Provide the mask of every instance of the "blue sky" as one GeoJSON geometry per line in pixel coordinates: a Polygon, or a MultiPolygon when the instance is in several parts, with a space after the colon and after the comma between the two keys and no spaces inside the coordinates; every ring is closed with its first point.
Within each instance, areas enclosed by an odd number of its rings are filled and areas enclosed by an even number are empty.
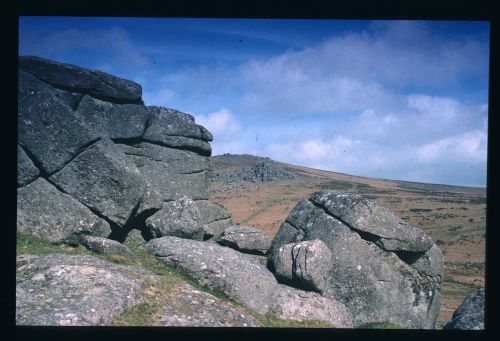
{"type": "Polygon", "coordinates": [[[289,163],[362,176],[423,182],[478,186],[486,186],[489,38],[489,22],[459,21],[413,21],[214,19],[122,18],[48,17],[21,17],[19,23],[19,55],[33,55],[103,71],[141,83],[145,105],[161,105],[189,113],[214,134],[213,153],[254,154],[289,163]]]}

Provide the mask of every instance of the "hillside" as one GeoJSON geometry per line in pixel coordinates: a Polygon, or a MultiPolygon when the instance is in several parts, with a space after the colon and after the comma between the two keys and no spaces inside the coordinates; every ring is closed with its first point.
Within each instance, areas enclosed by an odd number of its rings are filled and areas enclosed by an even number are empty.
{"type": "Polygon", "coordinates": [[[245,167],[254,167],[259,163],[267,163],[272,167],[290,172],[297,176],[293,179],[273,182],[225,181],[212,182],[210,200],[223,205],[229,210],[235,223],[253,226],[258,228],[273,237],[289,213],[298,202],[321,189],[327,189],[351,192],[361,194],[367,198],[375,200],[392,211],[410,224],[425,231],[440,247],[443,252],[445,262],[444,273],[444,282],[442,287],[443,303],[438,320],[438,327],[450,319],[453,312],[466,296],[476,287],[484,287],[485,261],[486,205],[486,188],[481,188],[419,183],[402,181],[366,178],[281,163],[267,158],[245,155],[226,155],[212,156],[211,160],[214,174],[234,173],[245,167]]]}

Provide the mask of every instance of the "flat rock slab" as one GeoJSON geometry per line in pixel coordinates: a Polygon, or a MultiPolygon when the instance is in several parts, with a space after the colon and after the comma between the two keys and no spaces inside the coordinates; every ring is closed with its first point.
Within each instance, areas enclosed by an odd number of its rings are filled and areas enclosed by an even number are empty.
{"type": "Polygon", "coordinates": [[[254,318],[244,313],[236,308],[232,305],[210,294],[196,289],[188,284],[183,284],[180,289],[180,292],[175,292],[169,300],[168,304],[164,306],[161,316],[156,324],[162,326],[204,327],[257,327],[261,324],[254,318]]]}
{"type": "Polygon", "coordinates": [[[218,241],[219,244],[233,248],[241,252],[256,254],[266,254],[271,245],[271,238],[257,228],[246,226],[234,225],[225,229],[221,235],[218,241]]]}
{"type": "Polygon", "coordinates": [[[111,232],[109,224],[104,220],[96,216],[85,206],[69,195],[63,193],[47,181],[41,177],[33,182],[17,190],[17,231],[22,233],[31,235],[56,243],[60,243],[64,242],[78,245],[81,235],[91,235],[99,237],[108,237],[111,232]]]}
{"type": "Polygon", "coordinates": [[[149,271],[131,266],[119,265],[93,256],[60,254],[49,254],[44,256],[32,255],[22,255],[17,257],[16,272],[16,325],[57,326],[83,326],[92,325],[96,326],[108,324],[127,309],[143,301],[145,291],[149,285],[154,285],[157,278],[155,274],[149,271]]]}
{"type": "Polygon", "coordinates": [[[19,57],[19,68],[24,71],[31,73],[39,79],[57,88],[76,92],[89,94],[97,98],[104,99],[120,103],[142,103],[142,89],[140,85],[131,81],[125,80],[100,71],[91,70],[68,64],[61,63],[36,57],[26,56],[28,57],[19,57]]]}
{"type": "Polygon", "coordinates": [[[273,314],[282,319],[298,321],[322,321],[327,322],[338,328],[348,328],[353,327],[352,322],[352,317],[346,307],[341,303],[335,300],[323,297],[317,293],[304,291],[283,285],[279,285],[271,311],[273,314]]]}
{"type": "Polygon", "coordinates": [[[485,288],[481,288],[475,290],[467,296],[459,307],[454,311],[452,320],[443,326],[443,329],[472,330],[484,330],[485,293],[485,288]]]}
{"type": "Polygon", "coordinates": [[[82,245],[91,250],[98,253],[103,254],[109,255],[130,256],[132,255],[131,251],[126,246],[122,244],[117,241],[105,238],[90,236],[83,236],[81,242],[82,245]]]}
{"type": "Polygon", "coordinates": [[[274,292],[277,285],[276,279],[264,266],[255,261],[250,260],[247,256],[229,248],[220,246],[216,244],[173,237],[164,237],[150,240],[146,245],[146,249],[166,263],[180,268],[199,282],[203,286],[220,291],[235,301],[260,314],[264,314],[268,312],[271,306],[274,292]]]}

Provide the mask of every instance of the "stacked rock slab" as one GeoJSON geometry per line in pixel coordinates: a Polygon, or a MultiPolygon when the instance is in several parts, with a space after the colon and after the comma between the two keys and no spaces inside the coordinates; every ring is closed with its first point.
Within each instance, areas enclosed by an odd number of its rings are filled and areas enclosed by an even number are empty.
{"type": "Polygon", "coordinates": [[[163,209],[164,204],[187,196],[206,209],[200,217],[202,226],[212,226],[206,231],[211,238],[232,221],[225,208],[208,205],[210,171],[210,160],[212,135],[203,127],[195,123],[193,116],[172,109],[143,105],[141,85],[105,73],[34,57],[19,57],[18,126],[18,200],[20,204],[18,211],[19,231],[30,233],[24,222],[36,225],[37,219],[43,221],[44,232],[36,234],[54,241],[63,241],[79,234],[107,237],[111,234],[122,240],[131,228],[146,229],[145,220],[163,209]],[[41,219],[40,215],[41,191],[54,192],[52,206],[60,213],[57,219],[41,219]],[[67,232],[61,226],[71,226],[67,232]],[[72,219],[83,215],[85,219],[72,219]]]}
{"type": "Polygon", "coordinates": [[[270,267],[280,282],[303,289],[316,291],[324,297],[344,304],[353,319],[353,326],[360,326],[370,323],[390,322],[403,328],[434,329],[440,305],[440,287],[443,264],[441,251],[425,233],[408,225],[385,208],[358,195],[328,191],[319,191],[306,200],[301,201],[292,211],[275,236],[268,258],[270,267]]]}

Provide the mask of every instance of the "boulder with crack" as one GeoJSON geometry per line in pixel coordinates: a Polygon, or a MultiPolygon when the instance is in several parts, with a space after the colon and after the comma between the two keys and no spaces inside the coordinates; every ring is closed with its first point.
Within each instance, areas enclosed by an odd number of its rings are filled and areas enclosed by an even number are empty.
{"type": "Polygon", "coordinates": [[[425,233],[410,226],[374,202],[353,194],[330,191],[321,191],[312,195],[309,199],[299,202],[281,226],[273,241],[269,254],[269,266],[280,281],[307,290],[314,288],[324,297],[331,298],[345,305],[353,318],[353,325],[358,326],[370,323],[378,323],[389,322],[405,328],[434,329],[440,305],[440,286],[442,275],[443,263],[441,251],[425,233]],[[315,240],[320,240],[330,251],[330,262],[328,266],[328,252],[320,247],[316,249],[301,242],[319,243],[315,240]],[[307,261],[309,257],[318,257],[318,262],[307,261]]]}
{"type": "Polygon", "coordinates": [[[260,314],[265,314],[270,310],[277,287],[277,283],[272,273],[267,270],[265,266],[251,260],[247,256],[227,247],[223,247],[217,244],[174,237],[163,237],[150,240],[146,245],[146,249],[161,260],[170,265],[178,267],[197,280],[201,285],[221,292],[242,305],[260,314]]]}

